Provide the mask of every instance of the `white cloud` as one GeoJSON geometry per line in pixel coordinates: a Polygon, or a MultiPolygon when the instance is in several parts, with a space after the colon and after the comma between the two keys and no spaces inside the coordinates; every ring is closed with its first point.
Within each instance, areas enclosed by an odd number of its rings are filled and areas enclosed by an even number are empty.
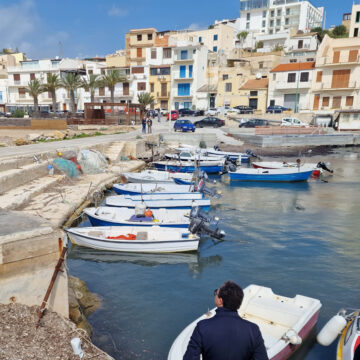
{"type": "Polygon", "coordinates": [[[192,25],[191,23],[187,29],[188,30],[195,31],[199,30],[203,30],[207,28],[197,23],[192,23],[192,25]]]}
{"type": "Polygon", "coordinates": [[[125,9],[120,8],[113,5],[111,9],[109,9],[108,14],[110,16],[119,17],[123,17],[127,15],[128,15],[128,11],[125,9]]]}

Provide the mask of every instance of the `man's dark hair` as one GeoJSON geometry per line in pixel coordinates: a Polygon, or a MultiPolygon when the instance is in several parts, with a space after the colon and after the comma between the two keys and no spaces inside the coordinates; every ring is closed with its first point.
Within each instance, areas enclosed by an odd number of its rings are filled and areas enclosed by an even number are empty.
{"type": "Polygon", "coordinates": [[[218,297],[222,299],[224,307],[232,311],[237,311],[241,305],[243,300],[244,295],[243,291],[241,287],[235,283],[231,281],[226,281],[224,285],[220,288],[218,293],[218,297]]]}

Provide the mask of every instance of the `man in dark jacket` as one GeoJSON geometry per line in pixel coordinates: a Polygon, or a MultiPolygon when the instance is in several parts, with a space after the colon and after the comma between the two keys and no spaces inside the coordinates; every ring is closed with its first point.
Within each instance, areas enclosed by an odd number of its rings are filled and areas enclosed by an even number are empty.
{"type": "Polygon", "coordinates": [[[224,285],[214,291],[215,303],[217,307],[215,316],[209,319],[203,320],[198,322],[189,342],[187,350],[182,360],[199,360],[201,354],[203,360],[268,360],[268,358],[263,339],[258,326],[255,324],[243,319],[239,316],[237,311],[240,307],[244,296],[243,290],[235,283],[231,281],[227,281],[224,285]]]}

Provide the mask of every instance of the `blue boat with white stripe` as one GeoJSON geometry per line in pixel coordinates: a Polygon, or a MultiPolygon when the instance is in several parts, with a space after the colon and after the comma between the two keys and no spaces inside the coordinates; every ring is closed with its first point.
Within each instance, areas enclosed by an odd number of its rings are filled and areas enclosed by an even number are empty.
{"type": "Polygon", "coordinates": [[[191,161],[184,162],[174,161],[162,161],[154,162],[155,168],[162,171],[167,171],[185,173],[193,173],[197,169],[199,169],[206,173],[211,174],[217,174],[222,172],[224,167],[224,161],[222,158],[221,160],[207,161],[200,161],[199,166],[195,166],[195,162],[191,161]]]}

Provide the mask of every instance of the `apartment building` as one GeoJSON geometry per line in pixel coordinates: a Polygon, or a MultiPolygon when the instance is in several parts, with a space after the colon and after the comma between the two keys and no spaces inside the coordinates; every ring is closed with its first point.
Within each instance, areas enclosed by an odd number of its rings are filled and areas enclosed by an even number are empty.
{"type": "Polygon", "coordinates": [[[359,108],[360,102],[359,89],[360,91],[360,38],[355,37],[335,39],[325,35],[317,53],[315,70],[312,86],[312,109],[316,111],[319,110],[330,110],[359,108]]]}
{"type": "Polygon", "coordinates": [[[353,4],[352,9],[352,11],[350,19],[350,24],[349,37],[359,37],[360,35],[360,30],[359,32],[360,24],[360,4],[353,4]]]}
{"type": "Polygon", "coordinates": [[[295,112],[310,110],[311,108],[311,90],[314,76],[315,62],[306,62],[300,63],[293,63],[281,64],[271,70],[268,92],[268,106],[276,105],[280,105],[291,109],[295,112]]]}
{"type": "MultiPolygon", "coordinates": [[[[26,92],[26,88],[31,80],[37,79],[42,83],[46,84],[47,74],[56,74],[60,77],[69,72],[81,75],[86,75],[85,64],[84,60],[70,59],[55,59],[29,60],[21,61],[19,66],[9,66],[7,70],[8,72],[8,89],[7,110],[11,112],[18,108],[25,110],[33,108],[33,98],[26,92]]],[[[51,93],[46,92],[39,95],[39,105],[41,110],[70,110],[70,101],[69,94],[64,88],[60,88],[56,91],[57,105],[57,109],[52,109],[52,102],[51,93]]],[[[83,104],[82,89],[78,89],[75,93],[75,101],[77,108],[82,108],[83,104]]]]}
{"type": "Polygon", "coordinates": [[[173,48],[153,47],[155,48],[146,48],[146,63],[149,67],[149,91],[155,100],[154,104],[153,104],[155,108],[159,108],[168,109],[169,105],[171,82],[171,67],[173,63],[173,48]]]}
{"type": "Polygon", "coordinates": [[[239,88],[240,100],[239,105],[243,105],[251,107],[256,111],[258,111],[262,113],[266,113],[267,103],[267,99],[269,79],[267,78],[259,78],[254,79],[250,79],[243,85],[239,88]]]}
{"type": "Polygon", "coordinates": [[[171,102],[170,106],[177,109],[186,108],[206,109],[208,106],[207,99],[202,96],[197,90],[206,84],[206,77],[207,55],[208,51],[206,47],[200,45],[194,46],[188,45],[190,46],[185,46],[174,48],[173,63],[171,70],[171,85],[170,96],[171,102]]]}
{"type": "Polygon", "coordinates": [[[284,62],[298,62],[315,61],[317,51],[321,43],[318,34],[313,32],[305,33],[300,32],[290,37],[285,45],[285,53],[284,62]]]}

